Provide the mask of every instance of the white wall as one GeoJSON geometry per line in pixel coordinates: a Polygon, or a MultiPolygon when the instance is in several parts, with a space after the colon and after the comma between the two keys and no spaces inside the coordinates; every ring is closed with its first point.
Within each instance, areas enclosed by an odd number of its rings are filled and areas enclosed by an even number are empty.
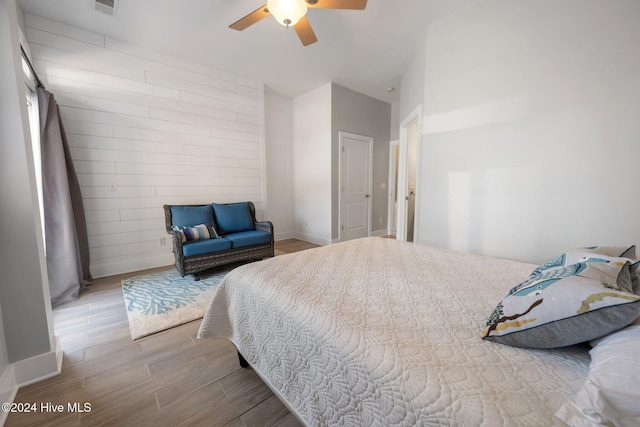
{"type": "Polygon", "coordinates": [[[88,224],[92,274],[97,277],[174,263],[169,238],[165,246],[160,246],[159,238],[168,237],[164,228],[163,204],[226,202],[252,200],[260,212],[265,201],[263,154],[264,135],[262,114],[263,88],[262,84],[136,47],[105,36],[31,15],[26,15],[27,36],[37,72],[59,103],[82,191],[88,224]]]}
{"type": "Polygon", "coordinates": [[[425,45],[423,41],[417,49],[414,55],[405,67],[401,76],[400,100],[398,104],[398,124],[397,137],[399,137],[399,126],[416,108],[423,103],[424,99],[425,69],[425,45]]]}
{"type": "Polygon", "coordinates": [[[265,91],[265,127],[266,149],[267,195],[269,202],[266,216],[273,222],[276,241],[277,240],[295,237],[293,195],[293,100],[265,91]]]}
{"type": "Polygon", "coordinates": [[[569,248],[586,245],[640,243],[637,214],[640,205],[638,159],[640,155],[640,58],[638,54],[640,3],[636,0],[603,1],[599,0],[487,0],[429,28],[426,35],[424,93],[424,123],[421,194],[421,243],[536,262],[540,262],[569,248]]]}
{"type": "Polygon", "coordinates": [[[331,243],[331,178],[332,174],[331,163],[331,88],[333,84],[329,83],[293,99],[293,183],[294,225],[297,238],[319,244],[325,245],[331,243]]]}

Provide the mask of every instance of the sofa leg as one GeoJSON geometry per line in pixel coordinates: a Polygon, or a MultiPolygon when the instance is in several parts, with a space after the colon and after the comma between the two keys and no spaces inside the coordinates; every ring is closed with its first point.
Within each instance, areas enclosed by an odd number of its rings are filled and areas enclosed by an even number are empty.
{"type": "Polygon", "coordinates": [[[239,351],[237,352],[238,356],[240,365],[242,368],[246,368],[249,367],[249,363],[244,358],[239,351]]]}

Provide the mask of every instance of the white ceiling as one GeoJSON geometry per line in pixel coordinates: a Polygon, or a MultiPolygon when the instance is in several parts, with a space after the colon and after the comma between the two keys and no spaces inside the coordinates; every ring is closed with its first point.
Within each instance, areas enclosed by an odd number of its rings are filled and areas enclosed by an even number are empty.
{"type": "Polygon", "coordinates": [[[124,41],[265,83],[267,90],[289,97],[295,97],[331,81],[386,102],[399,101],[400,75],[422,39],[425,27],[477,2],[479,0],[369,0],[365,11],[309,9],[307,16],[318,38],[318,42],[307,47],[303,47],[293,29],[287,29],[269,17],[241,32],[229,29],[228,25],[264,4],[267,0],[118,0],[117,15],[113,17],[94,11],[94,0],[18,0],[24,12],[37,15],[120,39],[124,41]],[[396,92],[386,92],[389,86],[396,87],[396,92]]]}

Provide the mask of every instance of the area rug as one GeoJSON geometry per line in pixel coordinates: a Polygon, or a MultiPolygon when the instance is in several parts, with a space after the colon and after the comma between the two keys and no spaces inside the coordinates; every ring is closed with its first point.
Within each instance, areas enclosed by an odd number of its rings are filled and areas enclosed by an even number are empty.
{"type": "Polygon", "coordinates": [[[182,276],[174,269],[126,279],[122,281],[122,285],[124,297],[132,339],[136,339],[202,318],[217,289],[218,285],[229,271],[239,264],[233,265],[210,270],[201,275],[199,280],[195,280],[193,275],[182,276]]]}

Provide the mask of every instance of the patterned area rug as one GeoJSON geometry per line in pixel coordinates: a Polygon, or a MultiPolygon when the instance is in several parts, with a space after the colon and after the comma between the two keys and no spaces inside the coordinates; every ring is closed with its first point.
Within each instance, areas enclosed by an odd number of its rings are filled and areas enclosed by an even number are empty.
{"type": "Polygon", "coordinates": [[[202,318],[217,289],[218,285],[229,271],[240,264],[235,264],[229,266],[213,269],[201,275],[201,279],[196,281],[193,275],[182,277],[175,269],[122,280],[123,291],[132,339],[136,339],[177,326],[202,318]]]}

